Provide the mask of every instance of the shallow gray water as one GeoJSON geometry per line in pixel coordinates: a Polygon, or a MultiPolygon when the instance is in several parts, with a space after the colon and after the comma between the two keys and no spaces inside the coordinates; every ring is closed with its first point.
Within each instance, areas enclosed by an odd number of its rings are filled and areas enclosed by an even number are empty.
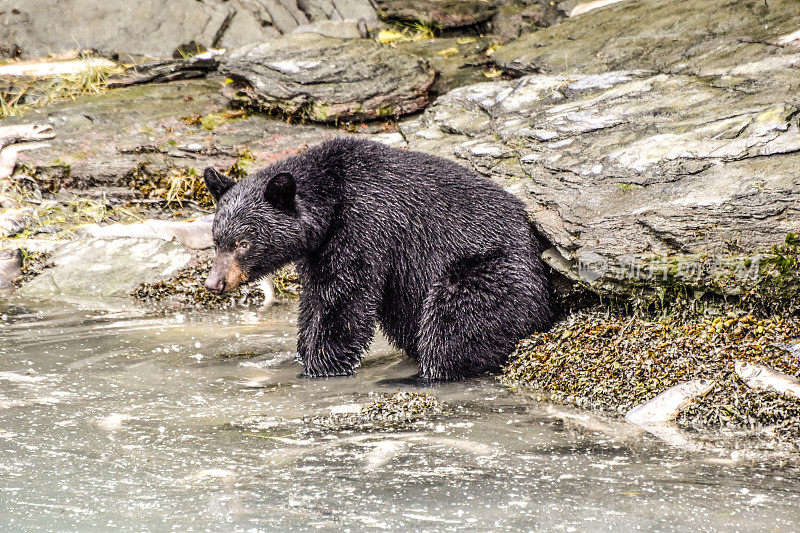
{"type": "Polygon", "coordinates": [[[378,339],[355,378],[310,381],[298,377],[301,368],[293,362],[296,307],[284,304],[262,313],[222,311],[164,315],[113,305],[102,311],[30,302],[0,305],[0,530],[131,530],[140,531],[377,530],[732,531],[736,530],[797,531],[800,526],[800,471],[792,465],[732,462],[723,456],[681,453],[617,421],[537,402],[503,388],[490,378],[420,389],[401,380],[414,374],[416,366],[378,339]],[[369,392],[394,392],[399,388],[431,393],[447,405],[446,413],[408,428],[362,431],[324,429],[306,417],[350,410],[370,401],[369,392]]]}

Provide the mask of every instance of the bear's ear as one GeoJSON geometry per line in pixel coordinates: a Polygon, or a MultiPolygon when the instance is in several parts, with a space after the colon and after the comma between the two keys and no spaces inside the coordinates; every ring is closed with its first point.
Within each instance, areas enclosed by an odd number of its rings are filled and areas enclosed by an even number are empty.
{"type": "Polygon", "coordinates": [[[220,199],[229,189],[235,185],[235,181],[228,177],[220,173],[210,166],[204,170],[204,180],[207,188],[211,194],[216,204],[218,204],[220,199]]]}
{"type": "Polygon", "coordinates": [[[286,210],[293,210],[295,206],[296,185],[293,175],[287,172],[281,172],[270,178],[266,186],[264,195],[266,200],[273,205],[278,208],[286,210]]]}

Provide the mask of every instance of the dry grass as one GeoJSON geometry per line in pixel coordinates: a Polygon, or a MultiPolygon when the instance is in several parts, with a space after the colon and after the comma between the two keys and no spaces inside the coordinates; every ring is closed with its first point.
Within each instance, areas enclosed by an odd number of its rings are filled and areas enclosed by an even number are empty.
{"type": "Polygon", "coordinates": [[[375,39],[384,44],[390,44],[407,41],[417,41],[433,39],[442,30],[439,26],[431,22],[424,22],[416,21],[412,22],[394,21],[393,29],[387,30],[381,30],[375,39]]]}
{"type": "Polygon", "coordinates": [[[124,69],[120,67],[112,67],[92,65],[87,62],[84,68],[73,74],[65,74],[33,78],[27,77],[10,77],[0,78],[0,118],[11,116],[22,116],[32,109],[48,105],[52,103],[73,100],[84,94],[99,94],[106,90],[108,77],[113,74],[121,73],[124,69]]]}
{"type": "Polygon", "coordinates": [[[137,222],[147,215],[142,210],[134,208],[130,209],[120,206],[112,206],[105,197],[91,198],[64,192],[54,193],[42,190],[34,179],[22,174],[17,174],[0,192],[0,196],[11,206],[28,208],[32,211],[31,222],[25,230],[13,236],[10,240],[17,240],[29,238],[35,235],[39,238],[54,238],[61,239],[74,237],[80,225],[93,223],[137,222]]]}

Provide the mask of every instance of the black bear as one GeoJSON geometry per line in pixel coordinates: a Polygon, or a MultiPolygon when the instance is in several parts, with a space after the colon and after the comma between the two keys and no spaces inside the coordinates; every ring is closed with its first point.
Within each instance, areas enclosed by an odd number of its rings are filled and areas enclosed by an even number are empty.
{"type": "Polygon", "coordinates": [[[297,350],[307,377],[352,375],[373,336],[377,322],[391,341],[419,361],[419,377],[429,380],[453,380],[493,370],[504,363],[520,338],[549,326],[553,317],[550,285],[541,256],[542,244],[531,227],[522,202],[485,178],[449,160],[417,152],[395,149],[367,140],[337,138],[275,163],[237,183],[208,167],[203,177],[218,206],[212,228],[217,257],[205,285],[208,290],[219,293],[236,288],[242,281],[259,278],[290,262],[295,262],[302,283],[297,350]]]}

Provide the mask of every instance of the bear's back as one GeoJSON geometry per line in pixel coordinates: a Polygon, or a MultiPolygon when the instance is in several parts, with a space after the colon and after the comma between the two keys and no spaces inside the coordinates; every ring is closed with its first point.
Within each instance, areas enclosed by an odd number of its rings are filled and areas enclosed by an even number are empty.
{"type": "Polygon", "coordinates": [[[452,161],[436,156],[419,152],[392,148],[371,141],[345,139],[331,142],[336,154],[339,149],[347,162],[343,173],[343,201],[350,207],[354,217],[378,225],[384,233],[400,230],[404,239],[416,234],[430,244],[442,241],[468,252],[519,240],[529,241],[530,233],[523,203],[491,181],[452,161]]]}
{"type": "Polygon", "coordinates": [[[298,194],[311,209],[329,213],[332,218],[331,234],[346,233],[350,242],[381,255],[401,260],[403,255],[414,254],[413,262],[420,266],[429,260],[439,264],[461,256],[469,255],[500,247],[530,247],[532,234],[522,202],[489,180],[450,160],[420,152],[396,149],[370,140],[340,137],[322,143],[296,156],[279,161],[261,172],[270,175],[280,172],[289,172],[296,178],[298,194]]]}

